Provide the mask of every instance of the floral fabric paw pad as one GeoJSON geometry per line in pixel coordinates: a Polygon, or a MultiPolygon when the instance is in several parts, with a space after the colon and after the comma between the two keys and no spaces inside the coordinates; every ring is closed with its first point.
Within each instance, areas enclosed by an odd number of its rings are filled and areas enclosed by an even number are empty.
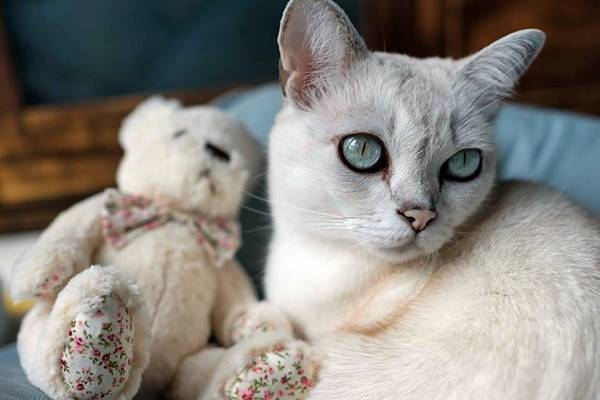
{"type": "Polygon", "coordinates": [[[229,400],[300,400],[306,398],[310,390],[314,386],[316,378],[316,370],[301,350],[292,350],[282,346],[277,346],[271,351],[263,354],[245,366],[244,370],[227,386],[226,395],[229,400]]]}
{"type": "Polygon", "coordinates": [[[133,349],[134,327],[132,318],[126,307],[119,297],[112,295],[103,297],[99,308],[88,313],[80,313],[70,324],[67,341],[60,360],[60,366],[65,385],[70,395],[78,400],[109,399],[119,393],[128,379],[133,361],[133,349]]]}

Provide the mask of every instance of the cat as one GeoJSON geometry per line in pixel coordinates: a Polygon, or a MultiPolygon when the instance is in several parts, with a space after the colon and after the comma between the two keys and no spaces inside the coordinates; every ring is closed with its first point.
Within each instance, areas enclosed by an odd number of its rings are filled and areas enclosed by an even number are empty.
{"type": "Polygon", "coordinates": [[[329,0],[291,0],[285,9],[278,40],[280,52],[280,77],[285,103],[272,128],[269,147],[269,192],[274,220],[274,231],[267,263],[265,285],[267,300],[285,311],[303,338],[326,352],[319,381],[309,399],[600,399],[600,222],[560,194],[541,186],[522,182],[497,183],[498,150],[492,122],[503,100],[511,95],[519,79],[544,45],[545,35],[536,29],[518,31],[499,40],[475,54],[459,60],[434,58],[418,59],[403,55],[369,51],[341,8],[329,0]]]}

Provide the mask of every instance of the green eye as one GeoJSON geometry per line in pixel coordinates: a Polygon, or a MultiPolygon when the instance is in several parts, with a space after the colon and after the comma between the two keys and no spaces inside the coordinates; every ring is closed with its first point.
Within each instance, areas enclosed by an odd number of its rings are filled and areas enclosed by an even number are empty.
{"type": "Polygon", "coordinates": [[[444,178],[456,181],[466,181],[476,178],[481,169],[481,151],[478,149],[464,149],[456,153],[447,160],[442,169],[444,178]]]}
{"type": "Polygon", "coordinates": [[[385,154],[384,147],[380,139],[373,135],[360,133],[347,136],[341,140],[339,147],[340,157],[347,167],[356,172],[375,172],[385,168],[385,154]]]}

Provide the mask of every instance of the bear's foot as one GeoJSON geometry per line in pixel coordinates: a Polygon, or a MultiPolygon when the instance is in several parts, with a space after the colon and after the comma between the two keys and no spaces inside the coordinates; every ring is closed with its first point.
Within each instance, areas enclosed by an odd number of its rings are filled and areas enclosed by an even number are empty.
{"type": "Polygon", "coordinates": [[[258,399],[271,400],[301,400],[306,398],[318,379],[319,365],[308,344],[298,341],[283,341],[261,350],[252,360],[247,363],[239,374],[231,378],[225,385],[226,398],[232,400],[254,400],[258,399]]]}
{"type": "Polygon", "coordinates": [[[86,310],[79,313],[70,323],[68,334],[68,339],[60,360],[61,371],[65,386],[71,396],[76,399],[83,400],[112,398],[122,390],[128,379],[133,364],[134,348],[134,326],[132,317],[122,300],[115,294],[102,296],[86,310]]]}

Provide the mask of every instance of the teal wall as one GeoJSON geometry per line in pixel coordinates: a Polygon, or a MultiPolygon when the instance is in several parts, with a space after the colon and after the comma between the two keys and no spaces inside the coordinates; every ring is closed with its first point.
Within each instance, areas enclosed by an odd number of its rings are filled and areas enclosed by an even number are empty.
{"type": "MultiPolygon", "coordinates": [[[[31,104],[66,102],[125,93],[196,87],[214,87],[245,82],[254,82],[275,79],[277,72],[277,54],[276,39],[280,17],[286,1],[282,0],[6,0],[5,15],[9,37],[27,102],[31,104]]],[[[338,1],[356,22],[357,0],[338,1]]]]}

